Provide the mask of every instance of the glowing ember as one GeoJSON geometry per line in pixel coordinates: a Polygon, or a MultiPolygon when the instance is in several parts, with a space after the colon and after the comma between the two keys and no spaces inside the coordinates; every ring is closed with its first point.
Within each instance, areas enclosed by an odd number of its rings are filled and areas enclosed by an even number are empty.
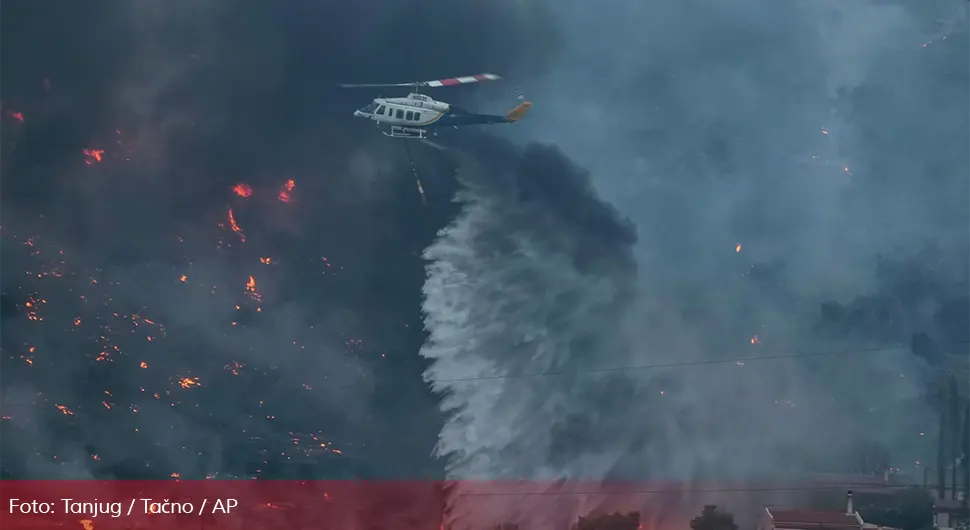
{"type": "Polygon", "coordinates": [[[742,249],[742,245],[739,243],[737,243],[735,249],[736,253],[739,253],[742,249]]]}
{"type": "Polygon", "coordinates": [[[759,342],[759,338],[757,335],[753,335],[750,340],[751,345],[752,344],[756,344],[759,342]]]}
{"type": "Polygon", "coordinates": [[[82,151],[86,158],[86,164],[90,165],[95,162],[102,162],[104,153],[104,149],[83,149],[82,151]]]}
{"type": "Polygon", "coordinates": [[[140,368],[145,369],[149,368],[148,367],[148,363],[144,361],[141,361],[140,364],[140,368]]]}
{"type": "Polygon", "coordinates": [[[289,178],[284,185],[278,196],[278,199],[283,202],[291,202],[291,197],[290,193],[295,187],[295,181],[289,178]]]}
{"type": "Polygon", "coordinates": [[[235,185],[232,189],[238,196],[246,198],[250,197],[253,193],[252,187],[244,183],[240,183],[235,185]]]}
{"type": "Polygon", "coordinates": [[[253,276],[249,276],[248,282],[246,284],[246,294],[252,299],[256,301],[261,301],[261,295],[257,292],[256,288],[256,284],[255,280],[253,276]]]}
{"type": "Polygon", "coordinates": [[[55,407],[59,410],[65,415],[71,416],[75,414],[66,406],[62,405],[55,405],[55,407]]]}
{"type": "Polygon", "coordinates": [[[18,121],[24,122],[24,117],[22,113],[20,112],[12,112],[11,117],[18,121]]]}
{"type": "Polygon", "coordinates": [[[180,386],[185,389],[191,388],[196,386],[200,386],[199,377],[184,377],[179,380],[180,386]]]}
{"type": "Polygon", "coordinates": [[[186,282],[187,280],[187,276],[183,274],[183,275],[180,276],[180,281],[182,282],[186,282]]]}
{"type": "Polygon", "coordinates": [[[246,237],[241,228],[236,221],[231,207],[228,211],[228,219],[231,229],[239,235],[241,241],[244,242],[246,241],[246,237]]]}
{"type": "Polygon", "coordinates": [[[271,258],[269,257],[260,257],[259,259],[261,264],[270,264],[271,262],[271,258]]]}

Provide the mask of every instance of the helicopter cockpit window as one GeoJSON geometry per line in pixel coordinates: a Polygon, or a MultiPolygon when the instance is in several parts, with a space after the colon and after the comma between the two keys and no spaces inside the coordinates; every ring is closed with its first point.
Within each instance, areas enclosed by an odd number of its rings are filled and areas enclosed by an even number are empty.
{"type": "Polygon", "coordinates": [[[376,113],[379,115],[384,115],[385,113],[385,107],[384,105],[380,105],[378,108],[376,113]]]}
{"type": "Polygon", "coordinates": [[[378,103],[374,102],[373,102],[368,105],[360,109],[359,109],[361,113],[368,114],[372,114],[376,111],[378,107],[378,103]]]}

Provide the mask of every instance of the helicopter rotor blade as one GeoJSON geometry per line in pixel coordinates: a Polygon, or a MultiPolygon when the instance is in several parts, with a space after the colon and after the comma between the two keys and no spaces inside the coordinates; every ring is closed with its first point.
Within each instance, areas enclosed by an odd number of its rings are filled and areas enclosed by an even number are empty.
{"type": "Polygon", "coordinates": [[[457,86],[455,85],[501,80],[502,78],[498,75],[486,73],[476,75],[457,77],[428,81],[423,82],[423,86],[434,87],[457,86]]]}
{"type": "Polygon", "coordinates": [[[379,83],[355,84],[340,84],[336,86],[346,88],[377,87],[443,87],[488,81],[495,81],[503,79],[500,76],[488,73],[477,74],[477,75],[448,78],[426,81],[420,81],[405,83],[389,83],[385,84],[379,83]]]}
{"type": "Polygon", "coordinates": [[[402,87],[415,86],[420,84],[418,83],[387,83],[389,84],[381,83],[371,83],[367,84],[341,84],[335,85],[342,88],[354,88],[377,87],[402,87]]]}

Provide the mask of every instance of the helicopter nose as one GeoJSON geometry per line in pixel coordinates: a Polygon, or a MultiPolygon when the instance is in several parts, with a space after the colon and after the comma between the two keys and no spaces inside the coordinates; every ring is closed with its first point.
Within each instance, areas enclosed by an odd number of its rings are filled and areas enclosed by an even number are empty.
{"type": "Polygon", "coordinates": [[[363,113],[359,110],[355,110],[354,112],[354,116],[357,117],[363,117],[363,113]]]}

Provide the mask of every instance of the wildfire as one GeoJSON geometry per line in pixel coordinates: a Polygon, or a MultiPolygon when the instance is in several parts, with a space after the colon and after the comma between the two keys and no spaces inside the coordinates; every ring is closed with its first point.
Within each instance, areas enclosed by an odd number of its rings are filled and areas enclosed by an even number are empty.
{"type": "Polygon", "coordinates": [[[232,191],[237,195],[241,197],[246,198],[250,197],[253,193],[252,187],[244,183],[240,183],[233,186],[232,191]]]}
{"type": "Polygon", "coordinates": [[[54,406],[59,410],[65,415],[70,416],[74,415],[73,411],[72,411],[66,406],[58,404],[54,406]]]}
{"type": "Polygon", "coordinates": [[[246,237],[241,228],[236,221],[231,207],[228,211],[228,220],[232,231],[238,233],[242,242],[246,242],[246,237]]]}
{"type": "Polygon", "coordinates": [[[199,377],[184,377],[179,380],[180,386],[185,389],[192,388],[190,387],[200,386],[199,377]]]}
{"type": "Polygon", "coordinates": [[[291,201],[291,196],[290,192],[295,188],[295,180],[290,179],[285,182],[283,187],[278,196],[279,200],[287,203],[291,201]]]}
{"type": "Polygon", "coordinates": [[[149,368],[148,367],[148,363],[144,361],[141,361],[140,364],[140,368],[145,369],[149,368]]]}
{"type": "Polygon", "coordinates": [[[11,112],[11,117],[16,120],[22,122],[24,121],[24,117],[22,113],[23,112],[11,112]]]}
{"type": "Polygon", "coordinates": [[[255,280],[253,276],[250,275],[245,287],[247,295],[254,300],[259,301],[261,300],[261,295],[257,292],[256,288],[256,284],[255,280]]]}
{"type": "Polygon", "coordinates": [[[753,335],[750,340],[751,345],[752,344],[756,344],[759,342],[759,338],[757,335],[753,335]]]}
{"type": "Polygon", "coordinates": [[[101,149],[83,149],[82,151],[86,158],[86,164],[90,165],[95,162],[102,162],[105,150],[101,149]]]}
{"type": "Polygon", "coordinates": [[[737,243],[735,249],[736,253],[739,253],[742,249],[742,245],[739,243],[737,243]]]}
{"type": "Polygon", "coordinates": [[[259,259],[261,264],[271,264],[271,257],[260,257],[259,259]]]}

